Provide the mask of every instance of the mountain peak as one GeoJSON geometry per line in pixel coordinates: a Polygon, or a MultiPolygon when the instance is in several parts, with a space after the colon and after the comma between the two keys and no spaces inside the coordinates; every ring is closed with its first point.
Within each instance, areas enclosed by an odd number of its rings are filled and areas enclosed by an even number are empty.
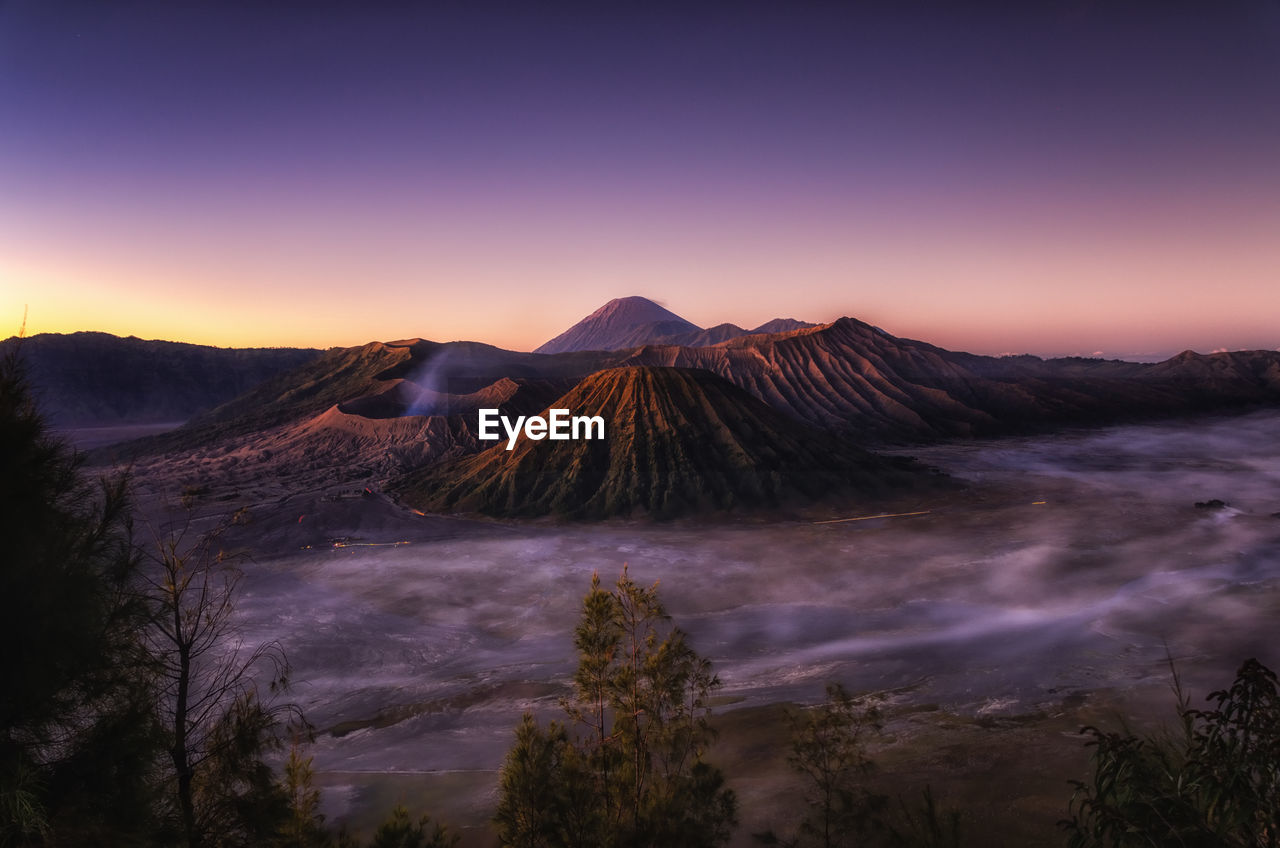
{"type": "Polygon", "coordinates": [[[700,332],[701,328],[650,300],[639,296],[630,296],[611,300],[563,333],[536,349],[534,353],[557,353],[588,350],[615,350],[633,346],[638,335],[660,336],[700,332]],[[646,328],[643,332],[637,333],[638,328],[646,328]]]}
{"type": "Polygon", "coordinates": [[[790,318],[775,318],[749,331],[752,334],[771,334],[780,333],[815,327],[813,323],[790,318]]]}
{"type": "Polygon", "coordinates": [[[815,326],[809,323],[788,318],[774,319],[750,331],[731,323],[722,323],[704,330],[645,297],[629,296],[611,300],[560,335],[537,348],[534,352],[544,354],[599,350],[603,351],[622,350],[651,345],[668,345],[692,347],[711,346],[749,335],[786,333],[815,326]]]}
{"type": "Polygon", "coordinates": [[[588,319],[596,318],[610,320],[625,321],[632,326],[663,320],[685,320],[655,302],[641,296],[628,296],[611,300],[590,315],[588,319]]]}

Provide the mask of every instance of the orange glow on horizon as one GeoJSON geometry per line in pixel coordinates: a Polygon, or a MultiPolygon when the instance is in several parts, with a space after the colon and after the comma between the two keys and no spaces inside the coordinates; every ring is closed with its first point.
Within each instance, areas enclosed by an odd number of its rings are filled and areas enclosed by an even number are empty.
{"type": "Polygon", "coordinates": [[[64,230],[0,226],[0,313],[15,334],[28,305],[28,333],[98,331],[222,346],[347,346],[401,338],[480,341],[515,350],[532,350],[614,297],[641,294],[704,327],[728,321],[748,329],[778,316],[821,323],[850,315],[899,335],[973,353],[1130,354],[1280,346],[1273,318],[1280,313],[1280,248],[1274,240],[1275,202],[1227,204],[1222,200],[1128,224],[1076,214],[1002,210],[995,201],[966,218],[955,209],[881,220],[850,206],[769,213],[754,207],[694,230],[695,221],[662,219],[661,209],[639,209],[593,226],[588,209],[552,205],[546,217],[454,223],[447,240],[423,242],[413,225],[365,236],[356,221],[293,222],[294,232],[276,232],[249,216],[217,238],[187,229],[171,239],[142,239],[135,222],[103,224],[98,214],[68,219],[64,230]]]}
{"type": "Polygon", "coordinates": [[[664,268],[662,288],[627,281],[607,289],[587,285],[596,274],[586,271],[559,296],[530,293],[537,283],[476,299],[468,292],[498,287],[492,278],[479,277],[449,287],[452,297],[428,291],[360,290],[342,294],[339,282],[312,299],[301,297],[288,288],[209,286],[203,279],[183,288],[133,283],[83,282],[51,273],[5,272],[3,309],[11,325],[3,336],[15,334],[27,307],[27,334],[89,330],[226,347],[294,346],[322,348],[417,337],[440,341],[475,340],[515,350],[532,350],[612,298],[640,293],[703,327],[728,321],[748,329],[778,316],[824,323],[845,315],[880,326],[896,335],[978,353],[1131,353],[1280,345],[1271,317],[1280,312],[1276,295],[1260,294],[1267,268],[1237,269],[1236,280],[1251,272],[1257,284],[1220,287],[1204,281],[1202,263],[1180,255],[1158,268],[1144,267],[1149,285],[1124,287],[1132,272],[1087,262],[1048,262],[1035,271],[1009,258],[977,265],[962,275],[945,255],[931,266],[907,268],[895,263],[856,262],[791,269],[785,278],[844,279],[849,283],[831,287],[788,286],[779,298],[775,278],[763,266],[673,274],[664,268]],[[699,286],[705,277],[738,279],[728,296],[699,286]],[[1023,284],[1034,272],[1035,286],[1023,284]]]}
{"type": "Polygon", "coordinates": [[[0,134],[0,316],[15,333],[27,304],[30,333],[92,330],[227,346],[347,346],[394,338],[468,339],[529,351],[616,296],[645,295],[703,327],[728,321],[749,328],[779,316],[824,323],[847,314],[903,336],[969,352],[1120,355],[1280,345],[1280,171],[1279,167],[1280,33],[1243,6],[1152,16],[1096,4],[1065,21],[1057,10],[931,16],[850,8],[644,13],[509,16],[425,7],[336,9],[300,16],[290,8],[178,4],[161,15],[142,9],[34,3],[0,7],[0,95],[11,130],[0,134]]]}

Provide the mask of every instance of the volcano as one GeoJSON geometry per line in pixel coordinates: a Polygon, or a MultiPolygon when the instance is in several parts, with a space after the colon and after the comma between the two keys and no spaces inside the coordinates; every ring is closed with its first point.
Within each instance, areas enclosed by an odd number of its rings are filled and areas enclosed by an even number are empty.
{"type": "Polygon", "coordinates": [[[636,295],[612,300],[556,337],[536,349],[534,353],[557,353],[588,350],[616,350],[643,344],[643,340],[699,333],[701,328],[648,299],[636,295]]]}
{"type": "Polygon", "coordinates": [[[578,518],[642,515],[665,517],[710,510],[801,505],[823,498],[875,498],[924,483],[930,478],[906,461],[875,456],[782,414],[731,383],[704,370],[663,367],[612,368],[591,375],[550,406],[582,415],[600,415],[605,421],[605,439],[558,442],[521,439],[511,452],[500,447],[407,476],[398,487],[406,501],[428,511],[476,512],[499,517],[551,515],[578,518]]]}
{"type": "Polygon", "coordinates": [[[533,352],[544,354],[588,351],[619,351],[651,344],[703,347],[750,335],[779,333],[815,326],[795,319],[774,319],[750,331],[731,323],[723,323],[705,330],[644,297],[632,296],[612,300],[558,336],[539,347],[533,352]]]}

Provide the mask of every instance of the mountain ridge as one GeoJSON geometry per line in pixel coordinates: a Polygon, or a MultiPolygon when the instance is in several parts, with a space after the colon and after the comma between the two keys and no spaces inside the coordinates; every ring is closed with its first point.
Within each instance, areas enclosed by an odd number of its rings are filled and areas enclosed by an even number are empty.
{"type": "Polygon", "coordinates": [[[222,437],[307,418],[339,403],[344,410],[382,417],[431,413],[431,406],[414,408],[415,396],[445,401],[444,412],[474,404],[463,400],[506,378],[523,381],[525,397],[545,396],[537,385],[565,388],[597,371],[620,366],[660,366],[704,369],[722,377],[782,412],[811,426],[844,432],[868,445],[916,443],[946,438],[1037,432],[1064,424],[1108,424],[1280,401],[1280,353],[1266,351],[1183,355],[1155,364],[1085,359],[1042,360],[1036,357],[991,357],[947,350],[925,342],[901,338],[851,317],[774,334],[743,335],[708,347],[648,344],[621,351],[587,351],[550,354],[522,353],[475,342],[440,343],[416,339],[331,350],[289,373],[276,375],[237,398],[193,418],[184,428],[135,442],[128,449],[152,452],[210,443],[222,437]]]}
{"type": "Polygon", "coordinates": [[[1112,423],[1256,403],[1280,402],[1280,352],[1197,355],[1198,359],[1149,364],[1116,361],[1042,360],[1022,357],[998,358],[947,350],[925,342],[896,337],[881,329],[852,318],[842,318],[829,324],[771,336],[746,337],[711,347],[646,346],[631,351],[622,364],[704,368],[718,374],[779,409],[817,426],[847,430],[874,441],[912,442],[954,437],[999,435],[1033,430],[1047,425],[1112,423]],[[1204,363],[1236,362],[1212,368],[1204,363]]]}
{"type": "Polygon", "coordinates": [[[404,477],[396,487],[406,502],[426,510],[476,512],[496,517],[531,517],[545,515],[594,519],[639,514],[662,518],[702,511],[797,506],[835,497],[864,498],[931,485],[929,476],[905,461],[878,457],[782,414],[723,379],[705,370],[657,367],[623,367],[594,372],[549,406],[601,417],[606,421],[604,439],[557,442],[520,438],[512,451],[497,447],[404,477]]]}
{"type": "Polygon", "coordinates": [[[733,337],[705,346],[646,344],[624,349],[526,354],[476,342],[436,342],[419,339],[332,349],[192,419],[184,428],[124,445],[98,458],[146,458],[150,467],[176,467],[193,479],[216,471],[232,481],[268,478],[290,486],[366,480],[378,486],[400,479],[413,502],[430,509],[474,511],[498,516],[551,515],[582,518],[633,515],[667,516],[710,509],[789,507],[823,495],[854,497],[877,489],[876,477],[901,472],[866,450],[949,439],[1037,433],[1066,425],[1094,426],[1280,403],[1280,353],[1269,351],[1199,354],[1190,351],[1156,364],[1074,358],[988,357],[903,338],[852,317],[827,324],[740,336],[733,324],[711,329],[733,337]],[[611,427],[630,428],[625,438],[606,447],[588,442],[543,442],[500,451],[478,439],[476,410],[491,407],[515,417],[558,406],[585,415],[593,404],[607,409],[611,427]],[[828,474],[860,465],[864,485],[852,486],[828,474]]]}
{"type": "Polygon", "coordinates": [[[322,356],[321,350],[302,348],[227,348],[86,331],[68,334],[46,333],[0,340],[0,356],[19,351],[46,415],[57,426],[99,426],[186,420],[241,395],[262,382],[322,356]]]}
{"type": "Polygon", "coordinates": [[[664,344],[697,347],[715,345],[732,339],[753,335],[783,332],[816,325],[790,318],[775,318],[750,331],[728,322],[704,329],[646,298],[631,296],[611,300],[564,332],[535,349],[534,353],[558,353],[600,350],[605,351],[624,350],[648,344],[664,344]]]}

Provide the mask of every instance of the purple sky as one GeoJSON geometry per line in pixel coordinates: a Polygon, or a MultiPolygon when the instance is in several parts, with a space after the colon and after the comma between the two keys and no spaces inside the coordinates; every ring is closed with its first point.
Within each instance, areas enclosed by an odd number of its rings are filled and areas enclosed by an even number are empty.
{"type": "Polygon", "coordinates": [[[671,6],[503,6],[304,3],[54,3],[13,0],[0,5],[0,312],[15,330],[29,304],[28,332],[90,329],[219,344],[353,344],[396,337],[471,338],[528,350],[616,295],[646,294],[696,323],[755,325],[776,316],[823,321],[850,314],[904,335],[980,352],[1136,354],[1280,345],[1280,6],[1273,2],[1182,4],[1069,3],[952,8],[893,3],[896,12],[852,12],[823,4],[728,5],[695,13],[671,6]]]}

